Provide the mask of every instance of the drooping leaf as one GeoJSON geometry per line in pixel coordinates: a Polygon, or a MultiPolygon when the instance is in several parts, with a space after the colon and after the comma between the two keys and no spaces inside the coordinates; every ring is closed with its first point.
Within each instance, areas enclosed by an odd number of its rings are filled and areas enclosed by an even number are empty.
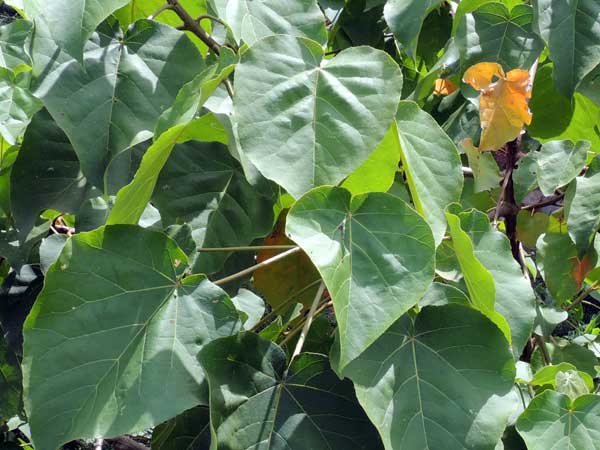
{"type": "Polygon", "coordinates": [[[451,449],[492,449],[501,436],[513,407],[511,389],[515,374],[514,363],[506,340],[500,330],[478,311],[461,305],[425,307],[414,320],[407,314],[399,320],[360,357],[347,368],[347,374],[355,384],[358,399],[382,436],[386,449],[446,448],[451,449]]]}
{"type": "Polygon", "coordinates": [[[395,37],[404,47],[409,56],[414,59],[416,58],[417,45],[423,24],[428,14],[443,2],[440,0],[388,0],[385,5],[384,12],[385,19],[395,37]]]}
{"type": "Polygon", "coordinates": [[[325,19],[315,0],[300,0],[283,2],[278,0],[208,0],[209,9],[213,10],[216,16],[225,21],[231,29],[237,43],[244,43],[251,46],[264,37],[275,35],[287,35],[297,37],[303,37],[311,39],[322,45],[327,42],[327,32],[325,26],[325,19]]]}
{"type": "Polygon", "coordinates": [[[550,56],[556,68],[554,76],[558,90],[564,95],[570,98],[579,84],[594,68],[600,64],[600,23],[598,19],[600,12],[600,4],[594,0],[577,0],[569,2],[558,0],[533,0],[533,6],[535,17],[535,29],[544,40],[548,47],[550,56]]]}
{"type": "Polygon", "coordinates": [[[402,75],[396,63],[384,52],[366,47],[360,47],[344,50],[333,59],[324,60],[324,50],[315,41],[287,36],[274,36],[263,39],[246,52],[236,70],[234,108],[241,150],[265,177],[276,182],[297,198],[315,186],[338,183],[366,161],[388,131],[399,101],[402,84],[402,75]]]}
{"type": "MultiPolygon", "coordinates": [[[[173,102],[181,87],[192,79],[204,66],[196,48],[183,33],[156,22],[141,20],[123,36],[117,27],[105,27],[88,42],[84,56],[85,70],[74,60],[61,56],[49,69],[36,92],[57,123],[66,133],[73,145],[81,164],[82,171],[91,183],[100,188],[104,187],[104,173],[110,161],[123,151],[151,137],[157,119],[173,102]]],[[[51,44],[38,49],[38,60],[51,57],[57,51],[51,44]]]]}
{"type": "MultiPolygon", "coordinates": [[[[225,145],[217,142],[204,143],[196,142],[176,145],[158,178],[153,196],[153,202],[160,212],[164,226],[184,223],[188,223],[192,230],[192,236],[197,248],[208,247],[218,248],[249,245],[256,239],[268,235],[273,223],[272,202],[258,193],[246,180],[239,164],[229,153],[225,145]]],[[[194,273],[212,273],[220,270],[230,252],[200,252],[193,262],[194,273]]]]}
{"type": "Polygon", "coordinates": [[[579,175],[586,162],[587,154],[590,149],[590,142],[586,141],[581,141],[574,144],[570,141],[550,141],[542,146],[541,150],[537,158],[538,165],[537,178],[540,189],[544,195],[548,196],[553,194],[557,189],[570,183],[573,179],[579,175]]]}
{"type": "Polygon", "coordinates": [[[0,136],[10,144],[14,146],[29,124],[33,115],[41,109],[42,105],[41,101],[32,94],[27,85],[23,81],[25,73],[15,75],[7,69],[0,68],[0,136]]]}
{"type": "Polygon", "coordinates": [[[470,138],[464,140],[461,145],[467,155],[470,167],[473,171],[475,193],[496,188],[500,185],[501,179],[498,165],[490,152],[480,152],[478,148],[474,146],[472,141],[470,138]]]}
{"type": "Polygon", "coordinates": [[[533,12],[531,6],[520,4],[510,10],[506,5],[498,2],[487,2],[471,13],[463,16],[459,23],[456,34],[456,40],[461,52],[462,66],[467,67],[485,61],[492,61],[496,62],[508,70],[513,69],[529,69],[533,64],[543,48],[543,43],[532,30],[533,12]]]}
{"type": "Polygon", "coordinates": [[[481,141],[479,147],[480,151],[496,150],[519,136],[524,125],[531,123],[531,114],[528,108],[528,101],[531,96],[529,74],[526,70],[515,69],[505,74],[501,66],[496,63],[480,63],[469,68],[464,74],[463,81],[481,92],[480,103],[480,114],[482,133],[481,141]],[[497,77],[497,82],[492,80],[497,77]]]}
{"type": "Polygon", "coordinates": [[[525,441],[529,450],[546,450],[552,448],[600,450],[600,442],[597,435],[600,427],[600,396],[594,395],[585,395],[573,401],[567,396],[551,390],[547,390],[533,399],[526,410],[519,418],[516,425],[518,431],[525,441]]]}
{"type": "Polygon", "coordinates": [[[210,394],[211,428],[215,441],[212,448],[216,450],[237,450],[253,448],[268,450],[291,448],[302,450],[326,450],[341,448],[351,450],[379,450],[381,445],[376,432],[357,402],[350,381],[340,381],[330,368],[325,356],[305,353],[293,361],[290,370],[286,371],[286,356],[282,349],[252,333],[245,332],[229,338],[220,339],[206,346],[200,353],[199,358],[209,380],[210,394]]]}
{"type": "Polygon", "coordinates": [[[24,0],[23,5],[26,16],[35,20],[36,28],[46,29],[48,37],[54,41],[58,47],[78,61],[84,64],[84,47],[86,42],[92,35],[100,23],[116,10],[127,4],[130,0],[56,0],[52,1],[40,0],[24,0]]]}
{"type": "Polygon", "coordinates": [[[333,301],[340,333],[340,348],[339,363],[336,371],[341,374],[345,366],[358,356],[404,313],[417,303],[432,282],[434,271],[434,243],[430,228],[424,220],[402,200],[390,194],[375,193],[351,197],[351,193],[341,188],[323,187],[311,191],[294,205],[288,216],[286,229],[288,234],[309,256],[321,274],[333,301]]]}
{"type": "Polygon", "coordinates": [[[18,20],[9,24],[0,27],[0,67],[14,70],[20,67],[31,65],[31,59],[28,50],[28,42],[32,32],[33,26],[32,22],[25,20],[18,20]]]}
{"type": "MultiPolygon", "coordinates": [[[[590,170],[590,174],[576,178],[574,182],[568,187],[565,197],[565,214],[567,221],[569,235],[575,244],[580,255],[585,253],[590,246],[600,225],[600,172],[593,174],[590,170]]],[[[589,148],[585,142],[584,147],[589,148]]],[[[562,164],[567,163],[563,160],[562,164]]]]}
{"type": "Polygon", "coordinates": [[[455,145],[438,125],[433,118],[418,107],[416,103],[410,102],[401,102],[396,117],[396,121],[403,168],[407,177],[407,181],[416,210],[425,218],[431,227],[435,238],[436,245],[440,245],[446,229],[446,219],[444,213],[446,206],[459,200],[463,185],[463,178],[460,157],[455,145]]]}
{"type": "MultiPolygon", "coordinates": [[[[253,280],[254,286],[265,298],[272,308],[284,307],[286,303],[293,299],[295,303],[302,303],[308,307],[312,304],[318,288],[319,273],[305,252],[300,252],[261,268],[255,272],[253,280]]],[[[283,211],[280,215],[272,233],[264,241],[264,245],[290,245],[294,243],[285,235],[285,228],[287,212],[283,211]]],[[[273,250],[262,250],[257,255],[256,262],[260,263],[280,253],[273,250]]]]}
{"type": "Polygon", "coordinates": [[[34,444],[39,450],[51,450],[72,439],[114,436],[144,430],[208,400],[202,386],[204,375],[196,359],[197,352],[212,339],[229,335],[240,329],[241,324],[234,306],[224,292],[201,276],[181,277],[187,262],[185,254],[164,234],[131,226],[113,226],[77,235],[69,240],[58,261],[48,272],[44,288],[25,324],[24,369],[25,402],[34,444]]]}
{"type": "Polygon", "coordinates": [[[141,216],[152,196],[159,176],[175,145],[187,142],[191,140],[197,140],[207,142],[215,141],[223,143],[227,142],[227,136],[220,125],[212,114],[207,114],[189,123],[184,123],[171,128],[160,136],[148,149],[144,155],[140,166],[131,182],[119,191],[113,207],[107,220],[107,224],[137,224],[141,216]]]}
{"type": "Polygon", "coordinates": [[[475,210],[459,214],[462,229],[468,234],[472,242],[474,255],[492,275],[495,285],[495,310],[503,316],[510,327],[513,352],[516,358],[520,356],[525,345],[531,334],[536,315],[535,302],[535,295],[529,281],[523,274],[519,265],[513,258],[508,240],[504,234],[492,228],[485,213],[475,210]]]}
{"type": "Polygon", "coordinates": [[[158,426],[153,430],[152,439],[152,449],[157,450],[209,450],[211,441],[209,420],[210,418],[209,409],[203,406],[199,406],[185,412],[170,420],[158,426]]]}
{"type": "Polygon", "coordinates": [[[66,213],[76,213],[83,202],[90,198],[98,196],[99,192],[89,185],[81,172],[76,155],[67,137],[44,109],[34,117],[26,133],[11,174],[11,209],[20,235],[24,237],[31,231],[39,214],[45,209],[53,209],[66,213]]]}
{"type": "Polygon", "coordinates": [[[469,235],[462,229],[461,220],[458,215],[446,212],[449,228],[449,233],[452,239],[453,248],[459,264],[468,290],[471,303],[476,309],[480,311],[497,326],[504,334],[507,340],[511,340],[511,330],[506,318],[496,311],[496,287],[494,279],[490,272],[475,255],[475,250],[474,245],[469,235]]]}

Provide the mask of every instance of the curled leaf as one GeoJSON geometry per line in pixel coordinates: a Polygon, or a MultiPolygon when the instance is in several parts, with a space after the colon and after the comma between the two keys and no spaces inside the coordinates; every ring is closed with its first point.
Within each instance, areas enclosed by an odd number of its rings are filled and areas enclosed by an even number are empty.
{"type": "Polygon", "coordinates": [[[506,74],[501,66],[497,63],[483,62],[470,67],[464,74],[463,81],[470,85],[481,93],[480,102],[480,115],[482,132],[480,151],[497,150],[520,135],[524,124],[530,125],[532,116],[527,103],[531,97],[530,78],[528,71],[520,69],[512,70],[506,74]]]}

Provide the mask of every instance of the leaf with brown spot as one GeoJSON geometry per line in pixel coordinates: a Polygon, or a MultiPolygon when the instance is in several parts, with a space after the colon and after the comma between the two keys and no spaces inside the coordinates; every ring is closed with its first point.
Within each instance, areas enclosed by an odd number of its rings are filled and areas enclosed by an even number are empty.
{"type": "MultiPolygon", "coordinates": [[[[257,270],[254,275],[254,286],[265,298],[268,303],[274,308],[280,306],[298,292],[315,281],[320,279],[320,275],[308,257],[304,252],[299,252],[282,260],[257,270]]],[[[279,218],[272,234],[265,239],[264,245],[289,245],[294,244],[285,234],[285,223],[288,210],[284,210],[279,218]]],[[[318,283],[315,286],[298,295],[294,302],[310,306],[318,288],[318,283]]],[[[275,250],[263,250],[257,254],[257,262],[261,262],[281,253],[275,250]]]]}
{"type": "Polygon", "coordinates": [[[480,114],[482,133],[480,151],[497,150],[507,143],[517,138],[521,133],[524,124],[530,125],[532,117],[528,105],[531,94],[529,72],[521,69],[510,70],[506,75],[501,65],[495,63],[485,62],[474,65],[465,72],[463,80],[481,93],[480,102],[480,114]]]}

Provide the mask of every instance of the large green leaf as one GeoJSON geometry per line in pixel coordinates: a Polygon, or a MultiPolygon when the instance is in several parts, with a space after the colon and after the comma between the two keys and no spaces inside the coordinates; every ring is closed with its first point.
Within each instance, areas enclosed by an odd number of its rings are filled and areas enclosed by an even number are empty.
{"type": "Polygon", "coordinates": [[[507,342],[500,330],[478,311],[460,304],[424,308],[414,320],[409,314],[401,318],[360,357],[348,366],[346,373],[354,382],[358,399],[379,431],[388,450],[413,449],[492,450],[501,437],[509,416],[513,409],[511,390],[515,374],[514,362],[507,342]]]}
{"type": "Polygon", "coordinates": [[[166,422],[158,426],[153,430],[152,441],[152,450],[209,450],[211,440],[209,420],[210,419],[209,408],[200,406],[189,410],[166,422]]]}
{"type": "Polygon", "coordinates": [[[43,0],[24,0],[23,5],[26,16],[35,20],[36,28],[43,27],[47,29],[48,37],[54,41],[56,45],[81,63],[84,63],[84,47],[86,42],[92,35],[99,24],[117,9],[127,4],[131,0],[55,0],[51,1],[43,0]]]}
{"type": "Polygon", "coordinates": [[[188,123],[182,123],[171,128],[165,132],[148,148],[132,181],[118,192],[115,204],[108,217],[107,224],[137,224],[150,200],[160,173],[167,161],[175,145],[179,143],[184,143],[191,140],[227,142],[227,137],[219,123],[212,114],[208,114],[188,123]]]}
{"type": "Polygon", "coordinates": [[[595,0],[575,0],[567,2],[563,0],[533,0],[536,30],[548,45],[550,56],[556,68],[554,75],[558,90],[568,97],[572,96],[574,91],[580,83],[594,68],[600,64],[600,4],[595,0]]]}
{"type": "Polygon", "coordinates": [[[16,144],[19,138],[28,126],[33,115],[42,108],[42,102],[31,93],[25,81],[27,74],[23,73],[15,75],[7,69],[0,68],[0,139],[2,138],[11,145],[16,144]]]}
{"type": "Polygon", "coordinates": [[[441,4],[442,0],[388,0],[385,5],[384,12],[385,19],[395,37],[404,47],[409,56],[415,60],[416,57],[417,46],[423,24],[428,13],[441,4]]]}
{"type": "MultiPolygon", "coordinates": [[[[259,194],[246,180],[239,164],[229,153],[226,146],[217,142],[206,143],[190,142],[175,146],[165,166],[160,173],[153,196],[153,203],[160,211],[163,225],[188,223],[192,230],[192,236],[197,248],[208,247],[228,247],[249,245],[257,238],[266,236],[271,231],[273,223],[273,213],[272,202],[259,194]]],[[[201,252],[193,264],[195,273],[212,273],[219,270],[230,252],[201,252]]]]}
{"type": "MultiPolygon", "coordinates": [[[[81,163],[82,172],[96,187],[104,187],[104,172],[111,160],[121,152],[151,137],[157,119],[173,102],[181,87],[195,76],[205,66],[195,47],[184,34],[170,27],[151,21],[141,20],[123,36],[116,24],[110,29],[106,26],[87,43],[85,55],[85,70],[74,60],[60,56],[43,79],[37,92],[52,116],[70,139],[81,163]]],[[[38,49],[35,57],[41,60],[45,57],[50,58],[57,52],[56,48],[49,44],[38,49]]]]}
{"type": "Polygon", "coordinates": [[[510,245],[506,235],[496,230],[492,227],[486,214],[476,210],[459,214],[462,229],[468,234],[473,245],[474,256],[479,260],[492,276],[495,284],[495,308],[506,320],[510,327],[513,352],[516,358],[520,356],[531,334],[536,315],[535,304],[535,295],[529,281],[523,274],[519,265],[512,256],[510,245]]]}
{"type": "Polygon", "coordinates": [[[358,47],[345,50],[332,59],[324,61],[324,50],[320,45],[307,39],[288,36],[272,36],[259,41],[244,54],[236,70],[234,106],[238,133],[242,151],[265,177],[275,181],[297,198],[314,187],[326,184],[337,184],[363,163],[375,149],[388,131],[399,101],[402,84],[402,75],[396,63],[384,52],[366,47],[358,47]]]}
{"type": "Polygon", "coordinates": [[[430,228],[422,218],[402,200],[390,194],[374,193],[351,197],[349,192],[341,188],[322,187],[311,191],[293,206],[287,218],[287,231],[290,238],[300,245],[309,256],[321,274],[334,303],[340,333],[340,347],[339,364],[336,370],[341,373],[346,365],[357,357],[393,323],[422,297],[432,281],[434,273],[434,243],[430,228]]]}
{"type": "Polygon", "coordinates": [[[431,227],[435,238],[436,245],[440,245],[446,230],[446,221],[444,210],[448,204],[459,201],[463,186],[462,164],[456,147],[452,141],[429,114],[420,109],[416,103],[404,101],[400,103],[396,118],[403,167],[414,204],[416,209],[427,221],[431,227]]]}
{"type": "Polygon", "coordinates": [[[280,347],[249,332],[245,332],[233,337],[220,339],[206,346],[200,353],[199,357],[208,378],[210,390],[210,406],[212,435],[215,440],[211,448],[215,450],[240,450],[249,449],[280,450],[293,448],[299,450],[329,450],[334,449],[357,450],[377,450],[382,448],[375,430],[356,401],[352,385],[348,380],[340,381],[330,368],[324,355],[304,354],[294,360],[290,368],[286,372],[286,355],[280,347]]]}
{"type": "Polygon", "coordinates": [[[241,324],[234,306],[224,292],[201,276],[182,277],[187,261],[185,254],[164,234],[132,226],[112,226],[77,235],[70,239],[58,260],[48,271],[44,288],[25,324],[24,368],[25,403],[36,450],[53,450],[72,439],[119,435],[144,430],[199,404],[206,404],[207,398],[203,387],[204,375],[196,359],[197,352],[212,339],[229,335],[240,329],[241,324]]]}
{"type": "Polygon", "coordinates": [[[580,173],[584,166],[587,158],[587,154],[590,149],[590,143],[587,141],[581,141],[574,144],[570,141],[566,140],[564,141],[551,141],[543,145],[537,159],[538,166],[537,175],[538,182],[540,189],[544,195],[548,196],[554,194],[555,190],[570,183],[580,173]]]}
{"type": "Polygon", "coordinates": [[[496,299],[496,286],[494,278],[490,272],[483,264],[476,255],[474,245],[469,235],[462,227],[461,216],[447,212],[446,214],[448,222],[450,234],[454,251],[463,274],[464,280],[473,306],[480,311],[494,323],[504,334],[507,340],[511,341],[511,330],[506,318],[496,311],[495,305],[496,299]]]}
{"type": "Polygon", "coordinates": [[[33,26],[32,22],[24,20],[18,20],[10,24],[6,25],[0,27],[0,67],[7,68],[13,70],[21,66],[31,66],[31,59],[28,53],[28,44],[32,32],[33,26]]]}
{"type": "Polygon", "coordinates": [[[548,289],[554,298],[560,301],[563,301],[575,296],[581,287],[575,280],[573,274],[577,260],[577,250],[566,231],[562,233],[545,233],[539,237],[536,245],[537,251],[537,264],[543,275],[548,289]]]}
{"type": "Polygon", "coordinates": [[[219,18],[225,21],[232,31],[234,39],[238,43],[243,42],[251,46],[262,38],[273,35],[289,35],[297,37],[304,37],[314,40],[322,45],[327,42],[327,31],[325,27],[325,19],[318,5],[316,0],[296,0],[292,1],[270,0],[208,0],[208,5],[219,18]]]}
{"type": "Polygon", "coordinates": [[[571,450],[600,450],[600,396],[594,395],[584,395],[573,401],[567,396],[551,390],[547,390],[533,399],[526,410],[519,418],[516,425],[519,433],[525,441],[529,450],[567,449],[571,450]]]}
{"type": "Polygon", "coordinates": [[[592,173],[591,172],[581,177],[577,177],[567,190],[565,198],[565,213],[567,221],[569,235],[576,245],[579,254],[584,254],[589,247],[600,225],[600,172],[592,173]]]}
{"type": "Polygon", "coordinates": [[[491,2],[481,6],[473,12],[462,17],[456,33],[456,41],[460,49],[463,66],[466,68],[480,62],[492,61],[500,63],[506,70],[517,68],[523,68],[527,69],[533,65],[543,48],[543,43],[532,30],[533,12],[531,7],[527,5],[517,5],[510,12],[506,5],[496,2],[491,2]]]}
{"type": "Polygon", "coordinates": [[[83,202],[89,198],[95,197],[100,194],[89,185],[80,170],[77,157],[67,137],[51,118],[47,111],[43,110],[34,117],[27,131],[11,173],[11,210],[21,236],[26,236],[31,230],[40,212],[45,209],[53,209],[66,213],[76,213],[83,202]]]}

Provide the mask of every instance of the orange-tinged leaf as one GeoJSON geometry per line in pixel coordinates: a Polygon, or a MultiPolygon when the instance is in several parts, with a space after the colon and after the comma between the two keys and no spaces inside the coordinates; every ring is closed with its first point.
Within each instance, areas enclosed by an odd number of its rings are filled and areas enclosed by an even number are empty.
{"type": "Polygon", "coordinates": [[[594,261],[586,254],[583,258],[573,257],[572,262],[573,266],[571,274],[576,284],[578,289],[580,290],[587,275],[594,267],[594,261]]]}
{"type": "Polygon", "coordinates": [[[519,69],[511,70],[507,75],[499,64],[485,62],[474,65],[465,72],[463,81],[480,91],[480,114],[482,133],[479,151],[496,150],[516,138],[521,134],[523,126],[531,123],[531,114],[527,103],[531,97],[530,78],[528,71],[519,69]]]}
{"type": "Polygon", "coordinates": [[[451,94],[459,88],[449,79],[445,78],[438,78],[435,83],[434,94],[438,96],[446,96],[451,94]]]}
{"type": "MultiPolygon", "coordinates": [[[[304,252],[299,252],[282,260],[257,270],[254,275],[254,288],[262,294],[270,305],[275,308],[281,305],[293,295],[320,278],[318,271],[304,252]]],[[[290,245],[294,243],[285,236],[285,221],[288,210],[284,210],[281,214],[272,234],[265,239],[264,245],[290,245]]],[[[307,306],[311,304],[318,288],[318,283],[315,286],[302,293],[295,299],[295,303],[302,303],[307,306]]],[[[257,254],[257,262],[261,262],[281,253],[273,250],[263,250],[257,254]]]]}

